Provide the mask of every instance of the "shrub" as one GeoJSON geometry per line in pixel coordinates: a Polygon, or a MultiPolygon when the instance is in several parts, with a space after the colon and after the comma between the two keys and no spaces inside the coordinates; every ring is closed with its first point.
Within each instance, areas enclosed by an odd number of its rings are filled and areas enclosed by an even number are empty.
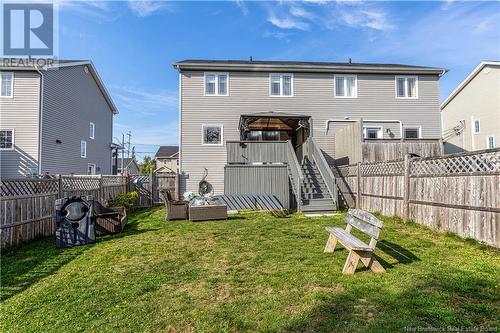
{"type": "Polygon", "coordinates": [[[114,199],[110,200],[110,206],[122,206],[126,207],[127,210],[132,210],[135,206],[136,201],[138,198],[138,192],[134,191],[131,192],[123,193],[118,194],[114,199]]]}

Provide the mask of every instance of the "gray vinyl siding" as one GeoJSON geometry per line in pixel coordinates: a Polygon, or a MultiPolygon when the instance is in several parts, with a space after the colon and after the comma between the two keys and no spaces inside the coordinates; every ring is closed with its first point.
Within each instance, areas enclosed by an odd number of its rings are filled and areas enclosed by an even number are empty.
{"type": "Polygon", "coordinates": [[[14,73],[13,98],[0,97],[0,128],[14,129],[14,150],[0,150],[0,163],[1,167],[0,174],[1,178],[19,178],[38,172],[38,151],[39,129],[39,101],[40,79],[37,72],[25,71],[5,71],[14,73]]]}
{"type": "MultiPolygon", "coordinates": [[[[208,169],[207,181],[211,183],[216,193],[224,193],[224,166],[226,162],[226,146],[202,146],[201,128],[202,124],[214,125],[223,124],[224,141],[239,140],[238,122],[241,114],[272,111],[308,115],[312,117],[312,134],[331,164],[334,157],[333,128],[332,123],[326,131],[326,123],[327,119],[362,118],[376,120],[401,120],[403,125],[422,126],[422,138],[437,139],[441,136],[439,104],[439,77],[435,75],[418,75],[418,99],[395,99],[395,75],[375,74],[357,74],[358,98],[334,98],[334,75],[325,73],[294,73],[293,90],[293,97],[269,97],[269,73],[261,72],[229,72],[229,96],[204,96],[203,71],[183,71],[181,77],[181,171],[185,171],[185,177],[180,190],[198,191],[198,184],[202,177],[204,168],[208,169]]],[[[395,123],[390,125],[396,131],[395,135],[399,136],[399,124],[395,123]]],[[[383,123],[384,129],[390,124],[383,123]]]]}
{"type": "Polygon", "coordinates": [[[87,163],[94,163],[98,174],[111,174],[111,151],[110,147],[112,140],[112,120],[113,114],[91,73],[85,73],[83,65],[79,66],[65,67],[44,72],[44,104],[42,128],[42,134],[43,138],[41,156],[42,172],[48,172],[52,174],[87,174],[87,163]],[[80,144],[81,140],[87,141],[87,158],[80,158],[80,144]],[[89,133],[90,122],[95,123],[95,138],[90,140],[89,133]],[[55,143],[58,139],[63,143],[55,143]]]}

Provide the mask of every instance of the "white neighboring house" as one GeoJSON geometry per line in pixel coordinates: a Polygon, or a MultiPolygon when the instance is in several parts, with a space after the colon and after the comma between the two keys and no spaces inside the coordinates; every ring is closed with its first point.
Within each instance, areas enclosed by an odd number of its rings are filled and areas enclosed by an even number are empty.
{"type": "Polygon", "coordinates": [[[449,153],[487,149],[500,147],[500,61],[483,61],[470,73],[444,101],[441,105],[443,136],[445,143],[445,152],[449,153]]]}
{"type": "Polygon", "coordinates": [[[16,178],[48,173],[53,174],[112,174],[112,131],[113,117],[118,111],[91,61],[85,60],[60,60],[49,67],[36,67],[24,59],[14,59],[0,58],[0,177],[5,178],[16,178]]]}

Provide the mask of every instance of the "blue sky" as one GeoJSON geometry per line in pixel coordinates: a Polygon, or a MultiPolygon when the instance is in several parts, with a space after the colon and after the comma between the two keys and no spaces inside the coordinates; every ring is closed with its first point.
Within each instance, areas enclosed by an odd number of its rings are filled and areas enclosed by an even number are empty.
{"type": "Polygon", "coordinates": [[[122,132],[130,131],[140,159],[146,153],[153,155],[159,145],[174,145],[178,143],[178,73],[170,66],[173,62],[189,58],[218,59],[247,59],[251,56],[257,60],[345,61],[349,58],[356,62],[399,63],[444,67],[450,70],[441,80],[441,96],[442,100],[482,60],[500,60],[500,2],[467,2],[453,1],[435,2],[301,1],[259,2],[235,1],[213,2],[152,2],[148,1],[78,2],[59,0],[59,57],[63,59],[89,59],[93,61],[119,109],[120,113],[114,120],[114,135],[120,137],[122,132]]]}

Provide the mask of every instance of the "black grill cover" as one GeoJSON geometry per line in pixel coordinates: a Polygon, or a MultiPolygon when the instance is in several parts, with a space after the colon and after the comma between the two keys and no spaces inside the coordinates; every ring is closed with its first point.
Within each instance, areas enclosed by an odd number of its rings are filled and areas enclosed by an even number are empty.
{"type": "Polygon", "coordinates": [[[94,201],[93,196],[83,196],[79,197],[64,198],[56,200],[56,248],[62,248],[93,243],[95,240],[95,221],[93,209],[94,201]]]}

